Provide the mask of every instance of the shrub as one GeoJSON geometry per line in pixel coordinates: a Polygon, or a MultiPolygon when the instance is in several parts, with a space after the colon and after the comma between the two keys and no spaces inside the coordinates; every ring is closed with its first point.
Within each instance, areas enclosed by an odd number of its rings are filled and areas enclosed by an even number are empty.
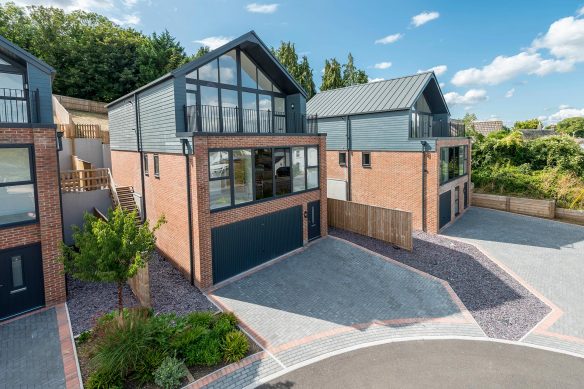
{"type": "Polygon", "coordinates": [[[173,389],[179,387],[183,378],[187,375],[185,368],[182,362],[174,357],[170,357],[170,356],[165,358],[159,366],[154,373],[154,382],[159,386],[165,389],[173,389]]]}
{"type": "Polygon", "coordinates": [[[185,357],[185,362],[189,365],[198,365],[211,366],[220,363],[222,359],[221,346],[221,340],[209,333],[204,336],[198,341],[189,345],[184,351],[185,357]]]}
{"type": "Polygon", "coordinates": [[[84,331],[80,333],[76,340],[76,343],[79,345],[86,343],[91,337],[92,336],[91,331],[84,331]]]}
{"type": "Polygon", "coordinates": [[[88,389],[123,389],[123,379],[118,376],[113,377],[108,374],[98,370],[93,372],[89,377],[87,381],[84,386],[88,389]]]}
{"type": "Polygon", "coordinates": [[[240,331],[230,331],[225,337],[222,344],[223,358],[225,362],[236,362],[242,359],[247,353],[249,348],[249,344],[247,339],[245,335],[240,331]]]}
{"type": "Polygon", "coordinates": [[[215,323],[213,324],[212,331],[215,336],[222,339],[230,332],[236,328],[237,320],[232,313],[221,313],[216,316],[215,323]]]}

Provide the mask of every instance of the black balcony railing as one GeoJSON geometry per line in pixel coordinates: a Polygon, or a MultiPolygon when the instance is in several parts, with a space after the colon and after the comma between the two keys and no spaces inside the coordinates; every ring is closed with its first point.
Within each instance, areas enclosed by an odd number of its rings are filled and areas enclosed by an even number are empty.
{"type": "Polygon", "coordinates": [[[237,107],[224,107],[205,105],[184,106],[185,120],[185,126],[189,132],[220,133],[255,133],[266,134],[271,133],[275,134],[282,133],[303,133],[314,134],[318,133],[317,117],[300,114],[286,114],[269,110],[242,109],[237,107]]]}
{"type": "Polygon", "coordinates": [[[420,139],[425,138],[448,137],[461,137],[465,136],[465,131],[464,124],[455,122],[445,119],[436,119],[433,115],[417,113],[419,114],[413,116],[413,118],[410,135],[411,138],[416,138],[420,139]]]}
{"type": "Polygon", "coordinates": [[[33,91],[4,88],[0,88],[0,123],[39,123],[39,102],[38,91],[33,91]]]}

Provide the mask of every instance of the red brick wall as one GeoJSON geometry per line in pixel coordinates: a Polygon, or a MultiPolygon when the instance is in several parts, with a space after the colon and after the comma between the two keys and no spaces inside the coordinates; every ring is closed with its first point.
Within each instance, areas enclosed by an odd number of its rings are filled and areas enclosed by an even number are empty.
{"type": "Polygon", "coordinates": [[[0,249],[12,248],[33,243],[41,243],[42,262],[43,267],[45,294],[45,301],[48,306],[64,301],[66,296],[64,277],[62,273],[63,268],[58,260],[62,238],[61,215],[59,188],[55,129],[47,128],[0,128],[0,144],[34,144],[36,179],[36,187],[38,200],[39,222],[35,224],[10,228],[0,228],[0,249]]]}
{"type": "MultiPolygon", "coordinates": [[[[141,193],[140,164],[140,157],[138,152],[128,151],[121,151],[111,150],[112,173],[116,186],[133,186],[135,192],[141,193]]],[[[150,157],[151,164],[150,168],[153,172],[152,158],[150,157]]]]}

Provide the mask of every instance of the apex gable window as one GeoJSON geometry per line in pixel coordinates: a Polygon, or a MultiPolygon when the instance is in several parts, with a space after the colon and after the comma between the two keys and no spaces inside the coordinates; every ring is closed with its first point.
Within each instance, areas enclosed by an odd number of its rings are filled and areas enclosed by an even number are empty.
{"type": "Polygon", "coordinates": [[[0,227],[22,223],[33,222],[37,220],[37,209],[36,192],[33,166],[34,162],[33,151],[32,146],[26,145],[18,146],[14,145],[6,146],[2,145],[0,148],[0,227]]]}
{"type": "Polygon", "coordinates": [[[148,155],[148,154],[145,153],[143,156],[144,173],[147,177],[149,174],[148,155]]]}
{"type": "Polygon", "coordinates": [[[154,170],[154,175],[157,179],[158,178],[160,177],[159,160],[159,156],[158,154],[154,154],[153,158],[154,170]]]}
{"type": "Polygon", "coordinates": [[[339,152],[339,165],[342,166],[346,166],[347,162],[347,153],[345,152],[339,152]]]}
{"type": "Polygon", "coordinates": [[[369,152],[363,152],[362,155],[362,166],[365,167],[371,167],[371,153],[369,152]]]}

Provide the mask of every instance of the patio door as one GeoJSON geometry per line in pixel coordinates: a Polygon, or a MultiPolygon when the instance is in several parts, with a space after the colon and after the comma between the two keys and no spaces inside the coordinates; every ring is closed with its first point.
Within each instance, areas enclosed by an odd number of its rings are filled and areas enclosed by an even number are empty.
{"type": "Polygon", "coordinates": [[[40,307],[44,305],[44,291],[41,252],[40,244],[33,245],[0,251],[0,320],[40,307]]]}

